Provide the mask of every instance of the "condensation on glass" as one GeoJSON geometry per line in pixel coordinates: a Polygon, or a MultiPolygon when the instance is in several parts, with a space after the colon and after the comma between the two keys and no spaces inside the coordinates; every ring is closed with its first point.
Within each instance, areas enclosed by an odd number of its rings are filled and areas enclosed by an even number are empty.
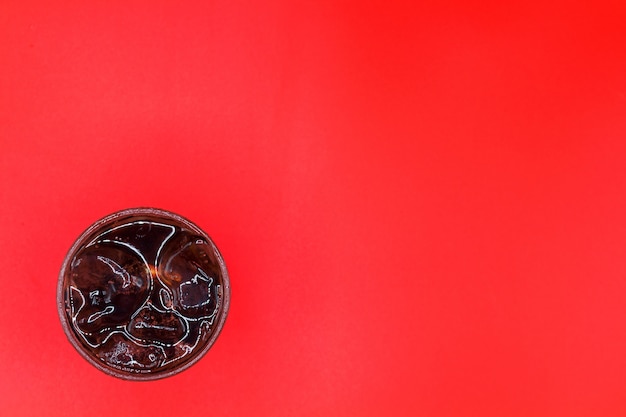
{"type": "Polygon", "coordinates": [[[150,380],[170,376],[187,368],[199,360],[215,341],[224,323],[228,311],[230,290],[228,273],[220,253],[208,235],[191,222],[173,213],[151,208],[136,208],[115,213],[97,222],[85,231],[74,244],[65,259],[60,273],[57,298],[60,318],[67,337],[80,354],[96,367],[110,375],[131,380],[150,380]]]}

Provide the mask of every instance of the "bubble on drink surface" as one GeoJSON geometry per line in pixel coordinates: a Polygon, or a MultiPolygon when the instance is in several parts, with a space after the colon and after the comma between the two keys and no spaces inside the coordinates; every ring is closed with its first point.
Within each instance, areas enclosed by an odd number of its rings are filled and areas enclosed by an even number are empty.
{"type": "Polygon", "coordinates": [[[157,379],[179,372],[197,361],[212,345],[220,331],[227,313],[230,289],[228,275],[221,255],[209,237],[195,225],[177,215],[157,209],[131,209],[116,213],[96,223],[79,238],[66,257],[59,280],[58,303],[62,323],[70,341],[85,358],[100,369],[112,375],[127,379],[157,379]]]}

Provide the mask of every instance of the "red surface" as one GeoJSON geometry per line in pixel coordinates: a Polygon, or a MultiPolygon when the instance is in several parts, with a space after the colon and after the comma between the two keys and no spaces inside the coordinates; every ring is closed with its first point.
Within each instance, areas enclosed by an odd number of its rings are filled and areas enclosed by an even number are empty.
{"type": "Polygon", "coordinates": [[[1,267],[0,416],[76,415],[297,416],[626,416],[626,13],[620,2],[559,3],[463,2],[245,2],[36,2],[11,0],[0,3],[0,263],[1,267]],[[66,340],[57,317],[54,294],[61,261],[75,238],[94,220],[119,209],[148,205],[174,211],[196,222],[214,238],[226,259],[232,279],[232,308],[221,337],[203,360],[177,377],[150,383],[127,383],[104,375],[83,361],[66,340]]]}

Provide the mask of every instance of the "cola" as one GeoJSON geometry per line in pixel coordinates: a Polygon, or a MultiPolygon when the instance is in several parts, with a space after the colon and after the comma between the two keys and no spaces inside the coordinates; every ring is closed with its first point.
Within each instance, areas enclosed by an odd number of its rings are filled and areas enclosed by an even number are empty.
{"type": "Polygon", "coordinates": [[[67,337],[81,355],[99,369],[111,375],[126,379],[143,380],[162,378],[180,372],[198,361],[214,343],[224,323],[228,310],[230,294],[229,277],[222,256],[209,236],[194,224],[178,215],[162,210],[147,208],[125,210],[111,215],[95,223],[82,234],[67,254],[59,278],[58,294],[59,314],[67,337]]]}

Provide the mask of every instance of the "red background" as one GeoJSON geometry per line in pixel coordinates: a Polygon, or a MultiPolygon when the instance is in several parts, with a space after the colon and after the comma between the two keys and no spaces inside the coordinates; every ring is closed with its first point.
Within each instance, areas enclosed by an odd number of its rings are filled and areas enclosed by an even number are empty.
{"type": "Polygon", "coordinates": [[[8,416],[77,415],[165,415],[550,416],[626,416],[626,48],[626,13],[619,2],[407,2],[167,1],[133,2],[43,2],[3,0],[0,4],[0,331],[0,414],[8,416]],[[176,377],[149,383],[124,382],[100,373],[77,354],[63,335],[55,305],[57,275],[64,255],[76,237],[94,221],[114,211],[135,206],[158,206],[189,218],[211,234],[224,255],[232,280],[232,307],[222,335],[202,361],[176,377]]]}

